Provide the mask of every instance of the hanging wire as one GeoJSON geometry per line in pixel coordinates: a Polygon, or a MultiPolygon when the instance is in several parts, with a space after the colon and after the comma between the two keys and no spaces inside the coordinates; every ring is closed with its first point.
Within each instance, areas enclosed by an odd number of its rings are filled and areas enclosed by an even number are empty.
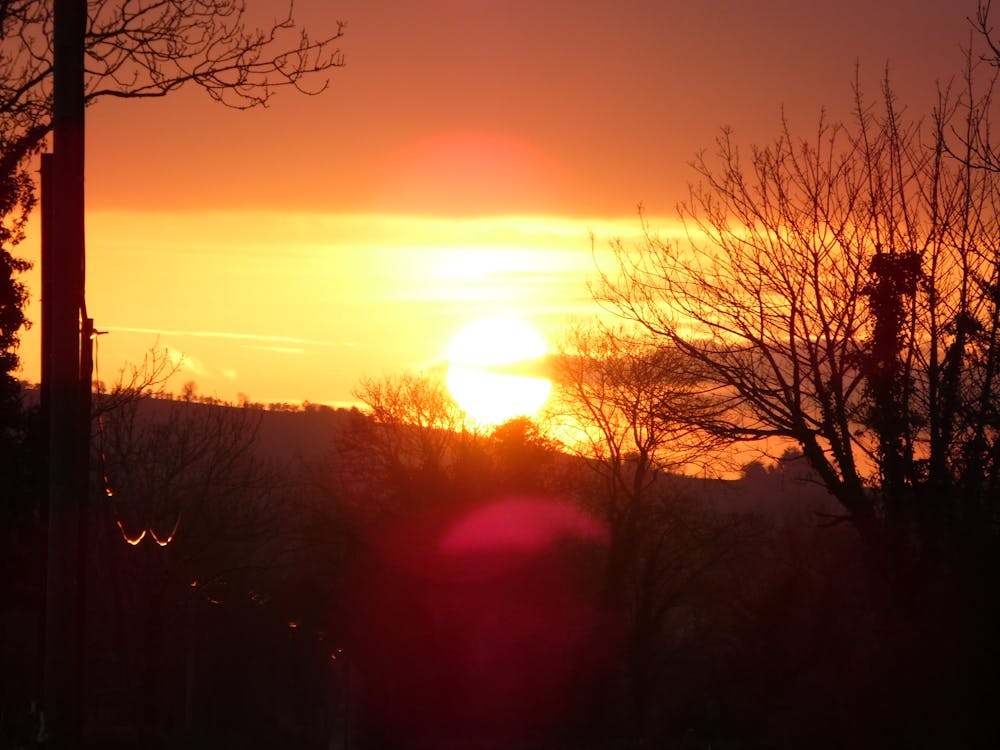
{"type": "Polygon", "coordinates": [[[173,528],[166,537],[159,537],[150,524],[149,529],[150,535],[157,545],[164,547],[172,542],[178,530],[181,518],[181,513],[178,512],[173,528]]]}
{"type": "MultiPolygon", "coordinates": [[[[104,493],[110,503],[115,520],[124,541],[131,546],[138,546],[148,535],[159,547],[165,547],[173,541],[179,528],[182,513],[178,512],[172,530],[165,536],[159,536],[156,532],[147,516],[146,525],[136,534],[130,534],[126,528],[121,514],[117,495],[111,482],[105,443],[105,428],[104,413],[102,409],[98,415],[98,451],[100,462],[100,470],[104,493]]],[[[108,332],[95,330],[90,334],[93,341],[93,353],[94,375],[92,386],[100,383],[99,366],[99,336],[108,332]]]]}

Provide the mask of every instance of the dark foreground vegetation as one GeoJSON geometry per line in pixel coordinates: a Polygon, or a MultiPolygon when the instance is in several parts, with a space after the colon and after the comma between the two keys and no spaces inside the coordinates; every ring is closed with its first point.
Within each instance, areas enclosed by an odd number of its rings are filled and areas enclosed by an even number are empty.
{"type": "MultiPolygon", "coordinates": [[[[367,411],[222,405],[188,396],[171,400],[108,394],[95,399],[92,493],[87,516],[84,736],[89,747],[601,748],[606,747],[988,747],[995,738],[995,640],[982,596],[970,598],[961,572],[942,568],[901,579],[873,560],[854,527],[834,521],[837,505],[794,449],[772,464],[750,463],[739,480],[694,479],[644,468],[641,449],[619,457],[562,453],[529,420],[514,420],[486,434],[452,429],[455,412],[434,382],[409,376],[362,384],[367,411]]],[[[0,738],[6,748],[37,745],[41,622],[44,598],[44,533],[36,489],[29,483],[5,488],[0,738]]],[[[21,461],[37,461],[28,442],[21,461]]]]}

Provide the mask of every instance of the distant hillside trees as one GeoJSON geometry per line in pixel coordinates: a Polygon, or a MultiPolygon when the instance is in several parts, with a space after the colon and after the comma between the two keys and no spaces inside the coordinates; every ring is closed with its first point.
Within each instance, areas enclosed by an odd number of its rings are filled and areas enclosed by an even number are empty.
{"type": "Polygon", "coordinates": [[[354,391],[364,409],[352,412],[346,429],[336,434],[331,445],[330,464],[324,470],[329,491],[355,507],[357,522],[366,525],[381,519],[386,520],[411,511],[425,498],[446,490],[449,466],[454,448],[464,435],[463,416],[441,380],[413,373],[394,376],[362,379],[354,391]]]}
{"type": "Polygon", "coordinates": [[[557,445],[532,420],[518,417],[492,429],[472,423],[457,405],[439,375],[409,372],[380,378],[363,378],[354,392],[362,407],[351,414],[346,427],[334,436],[328,470],[330,493],[355,506],[359,514],[356,520],[371,523],[381,516],[383,521],[435,507],[467,503],[506,493],[528,493],[555,485],[559,482],[558,467],[552,464],[557,445]]]}

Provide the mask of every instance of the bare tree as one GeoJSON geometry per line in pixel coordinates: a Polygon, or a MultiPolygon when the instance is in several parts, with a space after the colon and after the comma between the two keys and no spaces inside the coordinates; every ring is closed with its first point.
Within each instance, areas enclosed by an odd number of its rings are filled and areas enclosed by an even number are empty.
{"type": "Polygon", "coordinates": [[[713,394],[718,411],[702,425],[711,434],[735,442],[774,437],[797,443],[816,472],[858,526],[868,529],[887,516],[929,533],[961,527],[992,535],[998,472],[997,393],[998,275],[1000,260],[996,250],[998,193],[995,175],[950,157],[945,141],[950,129],[970,125],[970,113],[945,92],[933,118],[926,122],[905,117],[886,84],[880,108],[865,105],[859,91],[854,119],[844,125],[821,121],[813,139],[797,139],[785,122],[774,143],[742,153],[731,131],[722,132],[713,154],[700,154],[694,165],[701,179],[681,209],[689,233],[687,244],[664,242],[649,231],[643,248],[617,247],[620,278],[607,277],[601,293],[627,318],[637,321],[688,359],[713,394]]]}
{"type": "MultiPolygon", "coordinates": [[[[0,3],[0,144],[5,172],[14,176],[12,224],[16,227],[30,209],[31,179],[24,166],[50,130],[54,132],[52,158],[42,166],[47,175],[47,193],[56,199],[43,278],[44,359],[42,398],[47,423],[49,536],[47,567],[45,689],[53,744],[74,744],[79,728],[78,699],[82,692],[73,628],[79,629],[82,595],[74,570],[78,547],[82,549],[78,510],[86,496],[87,425],[91,373],[90,322],[85,303],[84,158],[84,106],[104,97],[161,97],[190,84],[199,86],[212,98],[236,109],[265,105],[276,88],[290,87],[304,93],[318,93],[326,86],[321,74],[344,64],[336,45],[344,30],[340,22],[333,33],[316,41],[304,32],[295,35],[291,2],[283,16],[260,28],[251,25],[244,0],[64,0],[5,0],[0,3]]],[[[13,282],[16,313],[24,298],[13,282]]],[[[25,263],[7,264],[13,275],[24,270],[25,263]]],[[[13,328],[14,343],[23,315],[13,328]]],[[[0,220],[12,221],[5,211],[0,220]]]]}
{"type": "Polygon", "coordinates": [[[949,143],[959,144],[950,151],[957,158],[964,160],[968,157],[971,165],[993,171],[1000,171],[1000,154],[994,141],[990,126],[990,113],[993,108],[998,76],[1000,72],[1000,42],[992,23],[992,0],[978,0],[975,14],[968,19],[973,32],[973,39],[966,51],[966,63],[963,80],[962,103],[968,116],[962,127],[948,129],[949,143]]]}
{"type": "Polygon", "coordinates": [[[556,362],[556,394],[552,412],[567,451],[577,454],[596,475],[600,489],[596,500],[597,510],[608,522],[613,541],[609,556],[605,586],[606,599],[621,602],[627,594],[626,578],[639,559],[639,538],[647,528],[659,491],[654,487],[664,470],[679,469],[705,459],[715,438],[697,429],[695,415],[705,409],[699,387],[687,374],[678,355],[633,331],[579,327],[569,336],[556,362]]]}
{"type": "MultiPolygon", "coordinates": [[[[251,24],[245,0],[91,0],[85,45],[86,63],[86,103],[105,97],[161,97],[188,85],[200,87],[212,98],[230,107],[248,108],[267,104],[275,91],[286,86],[307,94],[319,93],[328,85],[323,75],[345,63],[337,45],[346,25],[338,21],[332,33],[314,38],[305,30],[296,31],[292,1],[271,23],[259,27],[251,24]]],[[[50,123],[53,69],[51,4],[40,0],[8,0],[0,5],[0,124],[10,139],[50,123]]]]}
{"type": "Polygon", "coordinates": [[[573,330],[556,361],[554,420],[568,450],[593,472],[594,483],[584,497],[606,521],[610,536],[604,567],[603,602],[610,611],[623,616],[627,626],[625,664],[632,730],[644,735],[655,693],[654,686],[670,654],[670,618],[685,604],[698,581],[733,553],[738,523],[722,518],[712,519],[667,481],[666,472],[700,467],[713,459],[720,462],[716,437],[698,428],[714,407],[678,352],[649,336],[643,329],[589,327],[573,330]]]}
{"type": "Polygon", "coordinates": [[[109,629],[91,629],[90,637],[95,687],[121,684],[128,673],[136,678],[131,695],[111,690],[110,703],[120,713],[119,720],[155,734],[168,728],[160,724],[169,715],[182,715],[189,728],[192,721],[192,697],[197,686],[195,657],[199,612],[212,605],[232,606],[249,601],[263,607],[279,587],[280,573],[294,551],[293,519],[288,516],[292,486],[287,469],[270,464],[257,454],[255,443],[263,412],[253,407],[151,397],[146,387],[162,376],[162,360],[154,359],[152,368],[137,368],[131,381],[141,390],[122,384],[96,399],[99,414],[94,428],[95,498],[92,509],[94,591],[90,618],[109,623],[109,629]],[[141,706],[140,715],[124,718],[141,706]]]}
{"type": "MultiPolygon", "coordinates": [[[[85,40],[85,104],[91,104],[102,98],[159,98],[186,86],[200,87],[213,99],[238,110],[267,105],[275,91],[287,87],[306,94],[318,94],[328,86],[328,74],[345,63],[337,44],[344,34],[345,22],[337,22],[332,32],[318,38],[296,28],[292,3],[268,25],[253,26],[244,0],[93,0],[87,4],[88,16],[85,40]]],[[[0,188],[0,221],[4,222],[0,245],[12,278],[27,269],[26,263],[9,255],[9,248],[21,238],[23,225],[34,206],[34,180],[27,165],[52,128],[54,60],[53,4],[42,0],[3,0],[0,4],[0,188]]],[[[5,358],[13,357],[13,345],[6,340],[24,326],[23,316],[11,331],[0,344],[5,358]]],[[[20,311],[24,301],[15,294],[9,309],[20,311]]],[[[13,280],[5,284],[23,297],[23,289],[13,280]]]]}
{"type": "Polygon", "coordinates": [[[370,456],[386,475],[401,478],[414,472],[421,473],[440,471],[448,460],[448,450],[456,433],[462,431],[465,427],[462,415],[441,378],[408,372],[400,375],[381,379],[363,378],[354,392],[365,406],[370,422],[370,428],[379,433],[379,437],[369,443],[374,450],[370,456]]]}
{"type": "MultiPolygon", "coordinates": [[[[662,346],[643,329],[607,328],[595,326],[575,328],[567,338],[559,355],[555,360],[557,393],[552,415],[567,438],[565,447],[583,457],[598,459],[595,468],[605,476],[606,488],[610,497],[638,497],[659,470],[699,467],[715,443],[697,427],[707,416],[708,403],[684,358],[670,347],[662,346]]],[[[625,511],[626,500],[606,509],[614,522],[616,515],[625,511]]]]}

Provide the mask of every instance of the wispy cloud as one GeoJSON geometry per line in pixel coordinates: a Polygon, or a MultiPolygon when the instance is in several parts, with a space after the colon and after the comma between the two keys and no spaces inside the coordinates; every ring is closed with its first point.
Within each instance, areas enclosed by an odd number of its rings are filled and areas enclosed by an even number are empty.
{"type": "Polygon", "coordinates": [[[300,355],[305,354],[306,349],[299,347],[286,346],[268,345],[243,345],[243,348],[254,350],[281,354],[296,355],[300,355]]]}
{"type": "MultiPolygon", "coordinates": [[[[350,341],[343,341],[337,342],[297,337],[268,335],[251,333],[208,331],[198,331],[121,326],[110,325],[103,328],[110,332],[135,333],[174,337],[210,338],[244,342],[256,342],[262,348],[269,344],[274,345],[282,344],[316,346],[333,348],[340,347],[354,347],[357,343],[350,341]]],[[[274,350],[281,351],[281,347],[274,350]]]]}

